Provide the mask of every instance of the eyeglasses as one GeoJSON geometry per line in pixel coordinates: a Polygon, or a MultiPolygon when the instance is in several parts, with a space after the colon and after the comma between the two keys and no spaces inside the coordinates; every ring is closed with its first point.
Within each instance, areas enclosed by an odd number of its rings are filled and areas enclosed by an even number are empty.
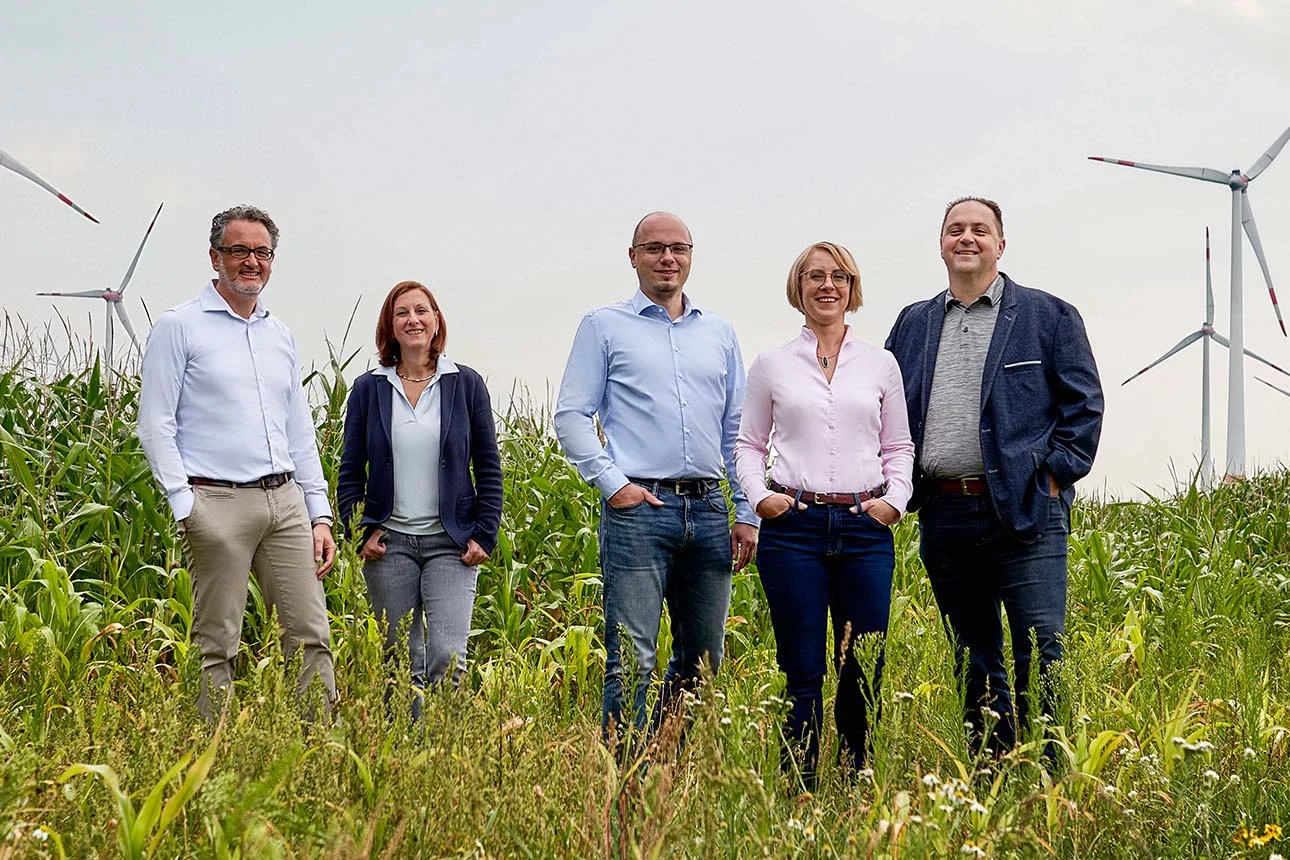
{"type": "Polygon", "coordinates": [[[685,243],[673,243],[669,244],[654,242],[635,244],[633,247],[642,249],[644,253],[650,256],[661,256],[665,251],[669,251],[675,256],[689,256],[693,248],[693,244],[685,243]]]}
{"type": "Polygon", "coordinates": [[[275,249],[267,247],[248,248],[242,245],[232,246],[214,246],[217,251],[227,254],[235,260],[244,260],[253,254],[259,261],[268,261],[273,259],[275,255],[275,249]]]}
{"type": "Polygon", "coordinates": [[[831,273],[827,273],[821,270],[812,270],[807,272],[803,272],[801,277],[817,287],[823,285],[827,280],[831,280],[835,286],[843,287],[851,285],[852,276],[848,272],[841,270],[835,270],[831,273]]]}

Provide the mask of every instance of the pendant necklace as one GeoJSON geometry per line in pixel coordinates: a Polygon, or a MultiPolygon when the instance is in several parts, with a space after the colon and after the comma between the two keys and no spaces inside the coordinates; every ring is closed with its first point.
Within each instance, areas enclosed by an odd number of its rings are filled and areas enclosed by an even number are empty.
{"type": "Polygon", "coordinates": [[[830,359],[836,358],[840,354],[840,350],[831,355],[823,356],[817,355],[817,358],[824,369],[829,368],[830,359]]]}

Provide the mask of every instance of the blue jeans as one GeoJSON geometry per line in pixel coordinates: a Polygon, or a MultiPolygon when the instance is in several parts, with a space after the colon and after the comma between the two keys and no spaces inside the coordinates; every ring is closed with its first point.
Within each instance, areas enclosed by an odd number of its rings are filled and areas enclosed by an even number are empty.
{"type": "Polygon", "coordinates": [[[894,557],[892,530],[865,514],[853,514],[843,505],[810,505],[805,511],[792,508],[778,517],[762,521],[757,560],[776,639],[778,665],[786,677],[786,693],[790,703],[785,725],[784,766],[791,767],[793,755],[801,756],[802,775],[809,789],[815,785],[823,711],[823,682],[827,670],[826,647],[828,616],[833,615],[832,661],[839,678],[834,710],[843,761],[856,770],[863,768],[871,711],[877,716],[877,697],[882,665],[881,651],[872,678],[867,678],[855,656],[853,646],[858,637],[868,634],[885,635],[888,626],[894,557]]]}
{"type": "Polygon", "coordinates": [[[988,496],[932,495],[919,512],[920,552],[966,684],[965,711],[976,747],[986,742],[983,709],[988,707],[999,715],[990,733],[991,746],[999,753],[1015,745],[1019,728],[1027,727],[1032,705],[1029,694],[1033,657],[1031,642],[1032,633],[1038,646],[1040,705],[1043,712],[1052,715],[1050,670],[1061,659],[1066,601],[1069,512],[1060,496],[1049,499],[1049,522],[1038,539],[1028,544],[1015,540],[1000,522],[988,496]],[[1015,663],[1016,709],[1004,664],[1001,608],[1006,610],[1015,663]]]}
{"type": "Polygon", "coordinates": [[[382,540],[386,548],[386,554],[379,559],[366,561],[363,570],[371,605],[384,629],[386,660],[394,657],[401,621],[411,612],[408,643],[412,682],[415,689],[412,706],[413,719],[419,719],[422,711],[423,690],[442,681],[452,666],[452,684],[458,685],[466,667],[467,642],[476,590],[478,567],[465,565],[460,558],[462,550],[446,533],[431,535],[411,535],[385,529],[382,540]]]}
{"type": "Polygon", "coordinates": [[[725,498],[717,482],[706,495],[678,496],[659,483],[641,483],[665,503],[657,508],[646,502],[620,511],[603,502],[599,532],[604,604],[606,663],[602,704],[602,725],[606,735],[630,723],[639,731],[647,726],[646,693],[656,665],[657,640],[664,602],[670,614],[673,647],[651,723],[656,728],[677,692],[698,683],[705,660],[715,674],[724,654],[724,633],[732,582],[729,520],[725,498]],[[624,632],[634,655],[634,687],[630,715],[624,715],[624,690],[627,684],[621,641],[624,632]]]}

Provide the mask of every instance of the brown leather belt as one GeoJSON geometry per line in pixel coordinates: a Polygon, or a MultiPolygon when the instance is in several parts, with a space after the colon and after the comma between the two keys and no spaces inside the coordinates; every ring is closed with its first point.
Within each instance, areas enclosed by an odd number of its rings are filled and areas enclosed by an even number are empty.
{"type": "Polygon", "coordinates": [[[192,476],[188,476],[188,484],[196,486],[208,486],[228,488],[249,488],[272,489],[280,487],[294,478],[294,472],[283,472],[264,476],[254,481],[241,483],[231,481],[192,476]]]}
{"type": "Polygon", "coordinates": [[[979,477],[964,477],[956,479],[929,479],[929,485],[934,492],[941,494],[952,495],[979,496],[988,494],[988,486],[985,480],[979,477]]]}
{"type": "Polygon", "coordinates": [[[767,485],[770,490],[797,498],[808,504],[833,505],[843,505],[852,506],[871,499],[879,498],[885,494],[887,487],[883,485],[869,490],[851,493],[818,493],[803,491],[785,486],[771,480],[767,485]]]}

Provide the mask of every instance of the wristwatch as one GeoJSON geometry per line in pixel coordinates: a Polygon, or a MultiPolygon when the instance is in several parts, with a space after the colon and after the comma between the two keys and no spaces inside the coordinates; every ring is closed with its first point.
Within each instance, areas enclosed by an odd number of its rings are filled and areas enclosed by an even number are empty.
{"type": "Polygon", "coordinates": [[[315,517],[311,522],[311,527],[321,524],[325,524],[330,528],[333,524],[333,517],[325,515],[323,516],[315,517]]]}

